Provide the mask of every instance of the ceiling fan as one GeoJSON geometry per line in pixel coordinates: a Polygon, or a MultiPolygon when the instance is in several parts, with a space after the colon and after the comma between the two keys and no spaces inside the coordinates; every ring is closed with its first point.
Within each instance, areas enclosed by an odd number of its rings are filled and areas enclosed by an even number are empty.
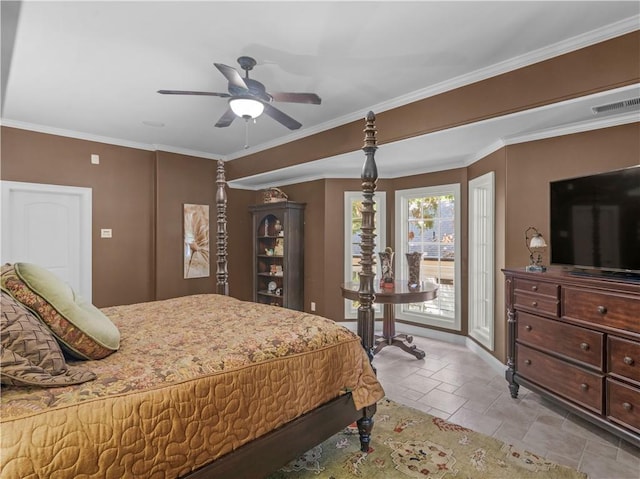
{"type": "Polygon", "coordinates": [[[237,116],[247,120],[256,118],[264,112],[271,117],[293,131],[303,126],[298,121],[273,106],[271,102],[281,102],[315,104],[321,104],[321,99],[316,93],[279,92],[267,92],[265,86],[260,82],[249,78],[249,72],[257,63],[255,59],[247,56],[242,56],[236,59],[245,73],[244,79],[233,67],[218,63],[213,63],[228,81],[228,93],[172,90],[158,90],[158,93],[165,94],[215,96],[229,99],[229,106],[226,111],[215,124],[216,127],[228,127],[237,116]]]}

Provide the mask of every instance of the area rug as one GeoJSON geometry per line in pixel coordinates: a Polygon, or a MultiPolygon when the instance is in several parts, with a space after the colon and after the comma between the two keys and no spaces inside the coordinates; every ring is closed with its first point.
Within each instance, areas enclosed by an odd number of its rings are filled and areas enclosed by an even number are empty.
{"type": "Polygon", "coordinates": [[[378,405],[369,453],[360,453],[358,432],[354,425],[337,434],[270,476],[267,479],[283,479],[306,478],[335,479],[363,478],[378,479],[586,479],[586,475],[568,467],[558,465],[532,453],[519,449],[495,439],[391,401],[384,398],[378,405]]]}

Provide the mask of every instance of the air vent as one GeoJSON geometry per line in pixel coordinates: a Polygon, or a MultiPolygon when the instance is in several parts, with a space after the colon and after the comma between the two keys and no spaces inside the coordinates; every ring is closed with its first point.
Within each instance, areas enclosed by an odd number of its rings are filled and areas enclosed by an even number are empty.
{"type": "Polygon", "coordinates": [[[631,110],[636,109],[640,106],[640,97],[638,97],[608,104],[599,106],[592,107],[593,113],[597,115],[607,113],[619,113],[623,111],[627,111],[631,110]]]}

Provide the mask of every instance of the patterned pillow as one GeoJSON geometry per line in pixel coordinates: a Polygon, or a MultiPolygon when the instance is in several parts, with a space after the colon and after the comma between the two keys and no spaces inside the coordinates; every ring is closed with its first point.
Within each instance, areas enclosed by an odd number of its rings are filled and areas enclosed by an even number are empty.
{"type": "Polygon", "coordinates": [[[68,368],[61,350],[56,340],[46,326],[32,313],[3,290],[1,294],[0,341],[1,358],[0,379],[1,384],[13,385],[53,387],[81,383],[97,378],[94,373],[77,368],[68,368]]]}
{"type": "Polygon", "coordinates": [[[15,263],[12,268],[3,267],[1,284],[13,297],[37,314],[52,332],[65,351],[72,356],[79,359],[101,359],[119,349],[120,334],[116,326],[98,309],[75,294],[69,286],[48,270],[30,263],[15,263]]]}

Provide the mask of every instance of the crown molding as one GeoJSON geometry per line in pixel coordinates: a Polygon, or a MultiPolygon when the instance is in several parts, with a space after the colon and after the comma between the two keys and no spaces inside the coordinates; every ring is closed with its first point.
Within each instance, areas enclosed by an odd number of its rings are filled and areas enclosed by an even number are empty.
{"type": "Polygon", "coordinates": [[[83,132],[52,127],[3,118],[0,121],[0,125],[3,126],[59,136],[107,144],[148,151],[161,151],[214,160],[225,159],[224,156],[199,151],[159,144],[149,144],[91,134],[83,132]]]}
{"type": "MultiPolygon", "coordinates": [[[[185,149],[166,145],[141,143],[123,139],[108,137],[3,118],[0,119],[0,125],[10,127],[84,140],[150,151],[158,150],[215,160],[229,161],[295,141],[364,118],[369,110],[378,113],[396,108],[477,82],[549,59],[639,30],[640,15],[636,15],[623,20],[514,58],[454,78],[369,107],[318,125],[300,130],[280,139],[269,142],[229,155],[218,155],[214,153],[185,149]]],[[[570,133],[553,134],[553,128],[547,137],[570,133]]],[[[572,125],[565,130],[568,131],[580,125],[572,125]]],[[[603,128],[607,126],[595,126],[587,129],[603,128]]]]}
{"type": "Polygon", "coordinates": [[[3,118],[0,121],[0,125],[15,128],[53,135],[73,138],[77,139],[126,147],[150,151],[154,150],[153,145],[116,138],[108,137],[87,133],[42,125],[3,118]]]}
{"type": "Polygon", "coordinates": [[[227,156],[228,160],[238,159],[251,154],[266,150],[322,132],[364,118],[369,111],[373,111],[377,114],[450,91],[467,85],[522,68],[611,39],[627,34],[640,29],[640,14],[586,33],[575,36],[563,41],[493,65],[448,80],[372,106],[367,108],[291,134],[286,137],[259,145],[255,147],[227,156]]]}
{"type": "Polygon", "coordinates": [[[182,148],[167,145],[159,144],[153,144],[152,146],[155,151],[160,151],[196,157],[205,159],[216,160],[214,161],[221,160],[226,161],[225,155],[220,155],[182,148]]]}
{"type": "Polygon", "coordinates": [[[640,123],[640,112],[636,111],[614,117],[594,120],[590,120],[542,130],[523,135],[507,137],[503,138],[504,145],[510,145],[567,135],[628,124],[637,122],[640,123]]]}

